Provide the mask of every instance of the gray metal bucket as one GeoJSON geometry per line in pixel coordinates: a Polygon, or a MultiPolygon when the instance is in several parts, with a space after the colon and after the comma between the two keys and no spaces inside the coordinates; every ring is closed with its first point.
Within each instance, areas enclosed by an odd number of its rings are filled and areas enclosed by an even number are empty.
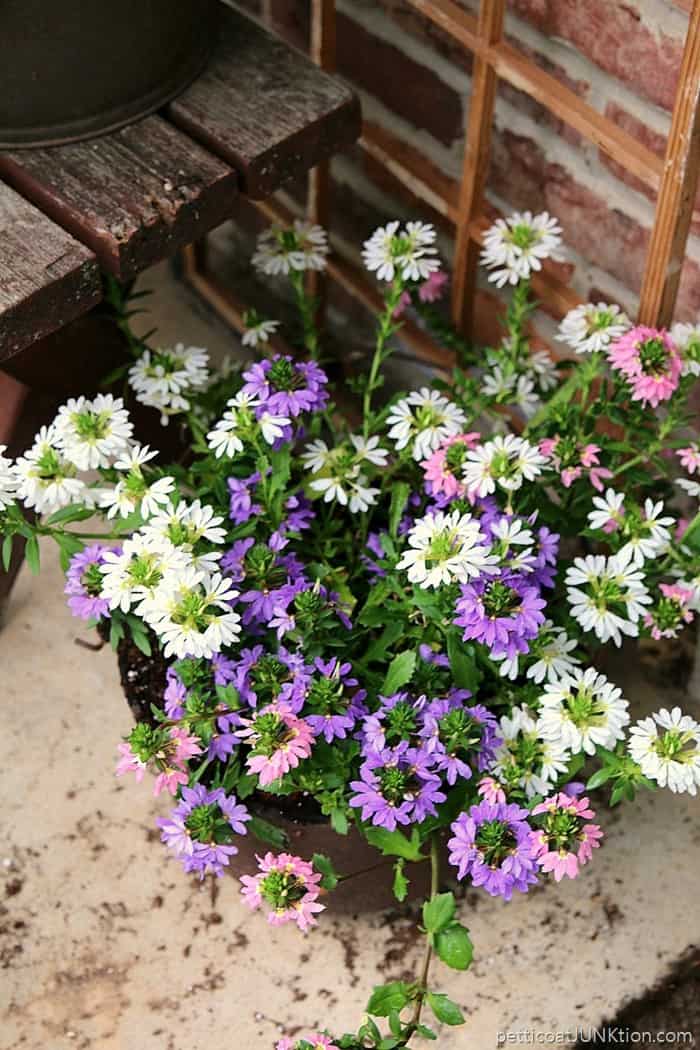
{"type": "Polygon", "coordinates": [[[49,145],[84,139],[110,131],[155,110],[177,95],[202,71],[215,40],[219,0],[0,0],[0,149],[49,145]]]}

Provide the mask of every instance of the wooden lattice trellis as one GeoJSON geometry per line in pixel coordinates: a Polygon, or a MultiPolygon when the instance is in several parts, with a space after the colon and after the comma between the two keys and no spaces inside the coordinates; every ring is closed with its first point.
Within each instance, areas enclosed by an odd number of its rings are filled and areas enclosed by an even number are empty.
{"type": "MultiPolygon", "coordinates": [[[[689,12],[689,23],[665,157],[661,158],[504,40],[505,0],[480,0],[478,17],[470,14],[452,0],[405,0],[412,7],[475,55],[461,180],[458,184],[438,175],[421,153],[383,129],[365,120],[361,144],[368,154],[411,192],[454,225],[455,237],[451,306],[454,323],[468,335],[473,331],[478,255],[483,233],[490,221],[484,216],[484,194],[489,165],[496,89],[499,78],[526,93],[656,193],[656,209],[640,294],[638,322],[661,326],[671,323],[696,193],[700,163],[700,0],[675,0],[676,5],[689,12]]],[[[185,253],[185,275],[228,321],[241,330],[244,307],[207,269],[204,246],[198,246],[185,253]]],[[[311,55],[324,69],[335,69],[335,0],[311,0],[311,55]]],[[[334,255],[327,275],[372,311],[381,305],[376,289],[357,268],[334,255]]],[[[537,296],[554,316],[561,317],[581,300],[547,267],[532,281],[537,296]]],[[[328,163],[315,169],[309,183],[308,216],[327,227],[331,216],[328,163]]],[[[418,358],[441,366],[449,363],[451,357],[419,328],[407,322],[402,331],[403,338],[418,358]]],[[[291,214],[274,201],[257,202],[266,217],[287,222],[291,214]]],[[[324,301],[323,282],[314,274],[311,289],[324,301]]]]}

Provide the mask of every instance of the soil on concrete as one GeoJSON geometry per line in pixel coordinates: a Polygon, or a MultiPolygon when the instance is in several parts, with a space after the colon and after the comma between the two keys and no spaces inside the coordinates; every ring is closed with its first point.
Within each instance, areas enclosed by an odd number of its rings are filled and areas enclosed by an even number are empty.
{"type": "MultiPolygon", "coordinates": [[[[678,962],[669,976],[644,995],[627,1004],[615,1018],[605,1021],[599,1030],[604,1034],[594,1043],[598,1046],[614,1046],[646,1042],[653,1044],[658,1033],[667,1033],[665,1041],[687,1047],[700,1047],[700,949],[694,949],[678,962]],[[669,1039],[668,1033],[678,1033],[674,1039],[669,1039]],[[691,1033],[682,1037],[680,1033],[691,1033]]],[[[593,1044],[593,1038],[585,1038],[576,1045],[575,1050],[583,1050],[593,1044]]]]}

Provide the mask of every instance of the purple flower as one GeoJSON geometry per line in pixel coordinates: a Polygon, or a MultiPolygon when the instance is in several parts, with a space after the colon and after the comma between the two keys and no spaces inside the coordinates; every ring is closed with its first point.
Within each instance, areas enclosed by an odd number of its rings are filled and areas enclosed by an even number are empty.
{"type": "Polygon", "coordinates": [[[244,561],[246,553],[255,543],[254,538],[249,537],[234,542],[231,547],[223,556],[221,560],[221,567],[222,573],[234,583],[240,583],[245,577],[244,561]]]}
{"type": "Polygon", "coordinates": [[[245,582],[246,587],[241,589],[238,601],[245,606],[242,616],[242,624],[247,627],[266,627],[272,618],[278,615],[275,610],[286,610],[298,592],[307,589],[310,585],[303,573],[304,566],[294,554],[281,554],[269,544],[257,543],[252,538],[236,541],[222,559],[222,570],[237,584],[245,582]]]}
{"type": "Polygon", "coordinates": [[[177,721],[181,719],[185,713],[184,703],[187,697],[187,690],[174,667],[170,666],[167,670],[166,675],[166,688],[163,695],[164,701],[164,710],[169,719],[177,721]]]}
{"type": "Polygon", "coordinates": [[[436,814],[435,805],[446,800],[446,796],[440,789],[440,780],[429,769],[424,756],[420,751],[402,746],[369,755],[360,768],[360,780],[351,782],[350,787],[355,793],[348,804],[355,808],[361,808],[363,820],[393,831],[398,824],[421,823],[427,816],[436,814]]]}
{"type": "Polygon", "coordinates": [[[227,796],[221,788],[209,791],[200,783],[191,788],[183,786],[181,790],[181,801],[167,818],[158,818],[157,823],[161,830],[161,840],[173,851],[187,873],[196,872],[202,880],[206,874],[222,875],[230,857],[239,851],[233,843],[233,836],[246,833],[245,822],[251,819],[246,807],[237,802],[235,795],[227,796]]]}
{"type": "Polygon", "coordinates": [[[469,813],[462,813],[450,826],[455,836],[448,841],[449,861],[457,867],[459,880],[470,874],[473,886],[482,886],[489,894],[510,900],[514,891],[527,892],[529,886],[537,882],[536,862],[532,854],[531,838],[532,830],[527,821],[528,811],[514,804],[484,802],[471,806],[469,813]]]}
{"type": "Polygon", "coordinates": [[[360,735],[364,755],[383,752],[387,747],[394,748],[401,744],[415,746],[421,743],[419,739],[423,725],[423,714],[427,701],[425,695],[415,699],[406,692],[399,692],[388,697],[378,696],[380,709],[364,718],[360,735]]]}
{"type": "Polygon", "coordinates": [[[282,699],[297,713],[303,705],[305,694],[313,669],[305,664],[302,654],[292,653],[280,646],[277,653],[268,653],[261,644],[249,649],[242,650],[239,659],[234,665],[235,669],[232,681],[242,700],[246,702],[252,707],[268,705],[282,699]]]}
{"type": "Polygon", "coordinates": [[[215,653],[211,660],[214,680],[215,685],[224,687],[232,682],[235,676],[235,664],[233,660],[224,656],[222,653],[215,653]]]}
{"type": "Polygon", "coordinates": [[[261,475],[257,472],[244,479],[230,477],[227,482],[230,494],[230,505],[229,516],[236,525],[244,524],[252,517],[262,513],[262,508],[260,504],[253,503],[251,492],[261,479],[261,475]]]}
{"type": "Polygon", "coordinates": [[[533,576],[537,583],[542,587],[553,587],[555,582],[557,559],[560,538],[559,534],[552,532],[545,526],[541,526],[537,533],[536,559],[533,576]]]}
{"type": "Polygon", "coordinates": [[[96,542],[72,556],[67,572],[64,592],[68,597],[68,605],[73,615],[84,620],[98,619],[110,616],[108,599],[100,597],[104,578],[100,568],[104,561],[104,553],[112,549],[96,542]]]}
{"type": "Polygon", "coordinates": [[[528,651],[528,642],[536,636],[545,619],[543,611],[547,603],[540,597],[539,589],[526,577],[511,573],[503,573],[499,578],[483,577],[461,587],[461,595],[456,604],[455,624],[464,628],[463,640],[475,640],[486,645],[497,659],[505,655],[509,658],[528,651]]]}
{"type": "Polygon", "coordinates": [[[267,411],[273,414],[295,418],[303,412],[313,412],[323,408],[328,400],[326,375],[315,362],[294,361],[291,356],[277,354],[274,358],[253,363],[243,374],[245,381],[243,392],[259,399],[262,403],[257,411],[267,411]]]}
{"type": "MultiPolygon", "coordinates": [[[[234,733],[227,731],[221,732],[215,731],[212,735],[208,745],[207,756],[210,759],[216,759],[220,761],[225,761],[228,757],[240,743],[238,736],[234,733]]],[[[230,722],[227,716],[226,723],[230,722]]]]}
{"type": "Polygon", "coordinates": [[[314,667],[316,672],[307,687],[304,708],[304,718],[311,726],[316,737],[323,735],[328,744],[337,738],[344,739],[366,712],[366,708],[363,702],[366,697],[366,690],[360,689],[358,679],[351,676],[352,668],[350,663],[340,663],[335,657],[326,662],[317,657],[314,661],[314,667]]]}
{"type": "Polygon", "coordinates": [[[385,553],[382,546],[380,533],[370,532],[367,537],[365,549],[375,558],[370,557],[366,554],[361,555],[361,559],[367,570],[368,574],[376,578],[385,577],[388,573],[377,563],[386,557],[385,553]]]}
{"type": "Polygon", "coordinates": [[[435,769],[445,773],[448,784],[453,786],[458,777],[470,779],[475,768],[480,771],[487,769],[493,763],[500,738],[497,731],[498,724],[496,718],[482,705],[465,707],[460,700],[447,698],[432,701],[425,710],[423,727],[421,731],[427,753],[432,756],[435,769]]]}
{"type": "Polygon", "coordinates": [[[432,647],[424,643],[419,646],[419,656],[424,662],[440,668],[450,668],[450,663],[449,658],[446,654],[434,651],[432,647]]]}

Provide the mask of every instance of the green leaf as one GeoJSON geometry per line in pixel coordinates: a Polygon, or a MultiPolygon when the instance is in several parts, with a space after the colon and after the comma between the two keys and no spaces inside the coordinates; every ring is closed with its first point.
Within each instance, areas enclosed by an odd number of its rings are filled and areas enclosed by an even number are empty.
{"type": "Polygon", "coordinates": [[[283,848],[288,845],[288,836],[284,831],[273,824],[261,818],[253,816],[247,823],[247,828],[249,832],[261,841],[279,848],[283,848]]]}
{"type": "Polygon", "coordinates": [[[416,1029],[416,1035],[429,1040],[437,1040],[437,1035],[432,1029],[427,1026],[423,1024],[419,1024],[416,1029]]]}
{"type": "Polygon", "coordinates": [[[344,835],[348,835],[348,821],[347,814],[344,809],[338,807],[331,810],[330,815],[331,825],[333,829],[337,834],[344,835]]]}
{"type": "Polygon", "coordinates": [[[95,511],[81,506],[67,506],[57,511],[46,520],[46,524],[50,526],[63,523],[63,524],[87,520],[94,515],[95,511]]]}
{"type": "Polygon", "coordinates": [[[363,663],[369,663],[383,658],[386,652],[398,639],[406,628],[402,620],[396,619],[387,624],[382,633],[369,647],[363,659],[363,663]]]}
{"type": "Polygon", "coordinates": [[[456,902],[453,894],[450,892],[437,895],[423,904],[423,921],[426,931],[431,934],[435,934],[445,929],[453,922],[456,910],[456,902]]]}
{"type": "Polygon", "coordinates": [[[452,1026],[463,1024],[465,1020],[460,1008],[444,994],[428,992],[426,997],[427,1001],[435,1016],[440,1022],[452,1026]]]}
{"type": "Polygon", "coordinates": [[[413,829],[410,840],[399,830],[391,831],[378,827],[362,827],[362,831],[369,844],[375,846],[383,855],[401,857],[410,862],[415,862],[426,858],[421,851],[420,837],[416,828],[413,829]]]}
{"type": "Polygon", "coordinates": [[[439,958],[447,965],[453,969],[463,971],[470,967],[473,957],[473,945],[465,927],[456,923],[437,933],[434,942],[435,951],[439,958]]]}
{"type": "Polygon", "coordinates": [[[455,683],[458,687],[468,689],[474,693],[478,687],[482,675],[477,666],[473,654],[475,649],[471,646],[466,646],[455,633],[451,633],[448,638],[447,647],[450,666],[455,683]]]}
{"type": "Polygon", "coordinates": [[[404,981],[396,981],[375,988],[367,1005],[367,1013],[376,1016],[387,1017],[394,1011],[400,1011],[407,1005],[410,1000],[409,988],[404,981]]]}
{"type": "Polygon", "coordinates": [[[84,545],[81,539],[68,533],[64,533],[54,536],[60,551],[60,563],[64,573],[68,568],[71,560],[74,555],[83,549],[84,545]]]}
{"type": "Polygon", "coordinates": [[[385,696],[389,696],[396,692],[409,682],[414,672],[416,664],[416,652],[408,650],[397,655],[390,663],[380,692],[385,696]]]}
{"type": "Polygon", "coordinates": [[[321,886],[328,891],[335,889],[338,884],[340,879],[334,868],[330,859],[326,855],[315,853],[312,858],[312,862],[315,869],[322,874],[321,886]]]}
{"type": "Polygon", "coordinates": [[[393,892],[395,897],[399,902],[403,902],[406,898],[408,894],[409,881],[404,873],[404,868],[405,860],[401,857],[394,866],[393,892]]]}
{"type": "Polygon", "coordinates": [[[12,552],[13,540],[14,538],[12,534],[9,534],[4,537],[2,547],[2,563],[5,572],[8,572],[10,564],[12,552]]]}
{"type": "Polygon", "coordinates": [[[120,641],[124,638],[124,621],[120,618],[114,615],[111,617],[110,630],[110,644],[113,650],[117,649],[120,641]]]}
{"type": "Polygon", "coordinates": [[[393,485],[391,491],[391,499],[389,513],[389,531],[391,536],[396,538],[399,523],[410,493],[410,487],[408,483],[404,482],[398,482],[393,485]]]}
{"type": "Polygon", "coordinates": [[[27,541],[25,549],[25,557],[30,571],[35,575],[39,573],[40,569],[40,555],[38,541],[36,535],[32,535],[27,541]]]}
{"type": "Polygon", "coordinates": [[[614,775],[614,769],[609,766],[604,766],[593,773],[586,783],[586,790],[593,790],[605,783],[614,775]]]}

